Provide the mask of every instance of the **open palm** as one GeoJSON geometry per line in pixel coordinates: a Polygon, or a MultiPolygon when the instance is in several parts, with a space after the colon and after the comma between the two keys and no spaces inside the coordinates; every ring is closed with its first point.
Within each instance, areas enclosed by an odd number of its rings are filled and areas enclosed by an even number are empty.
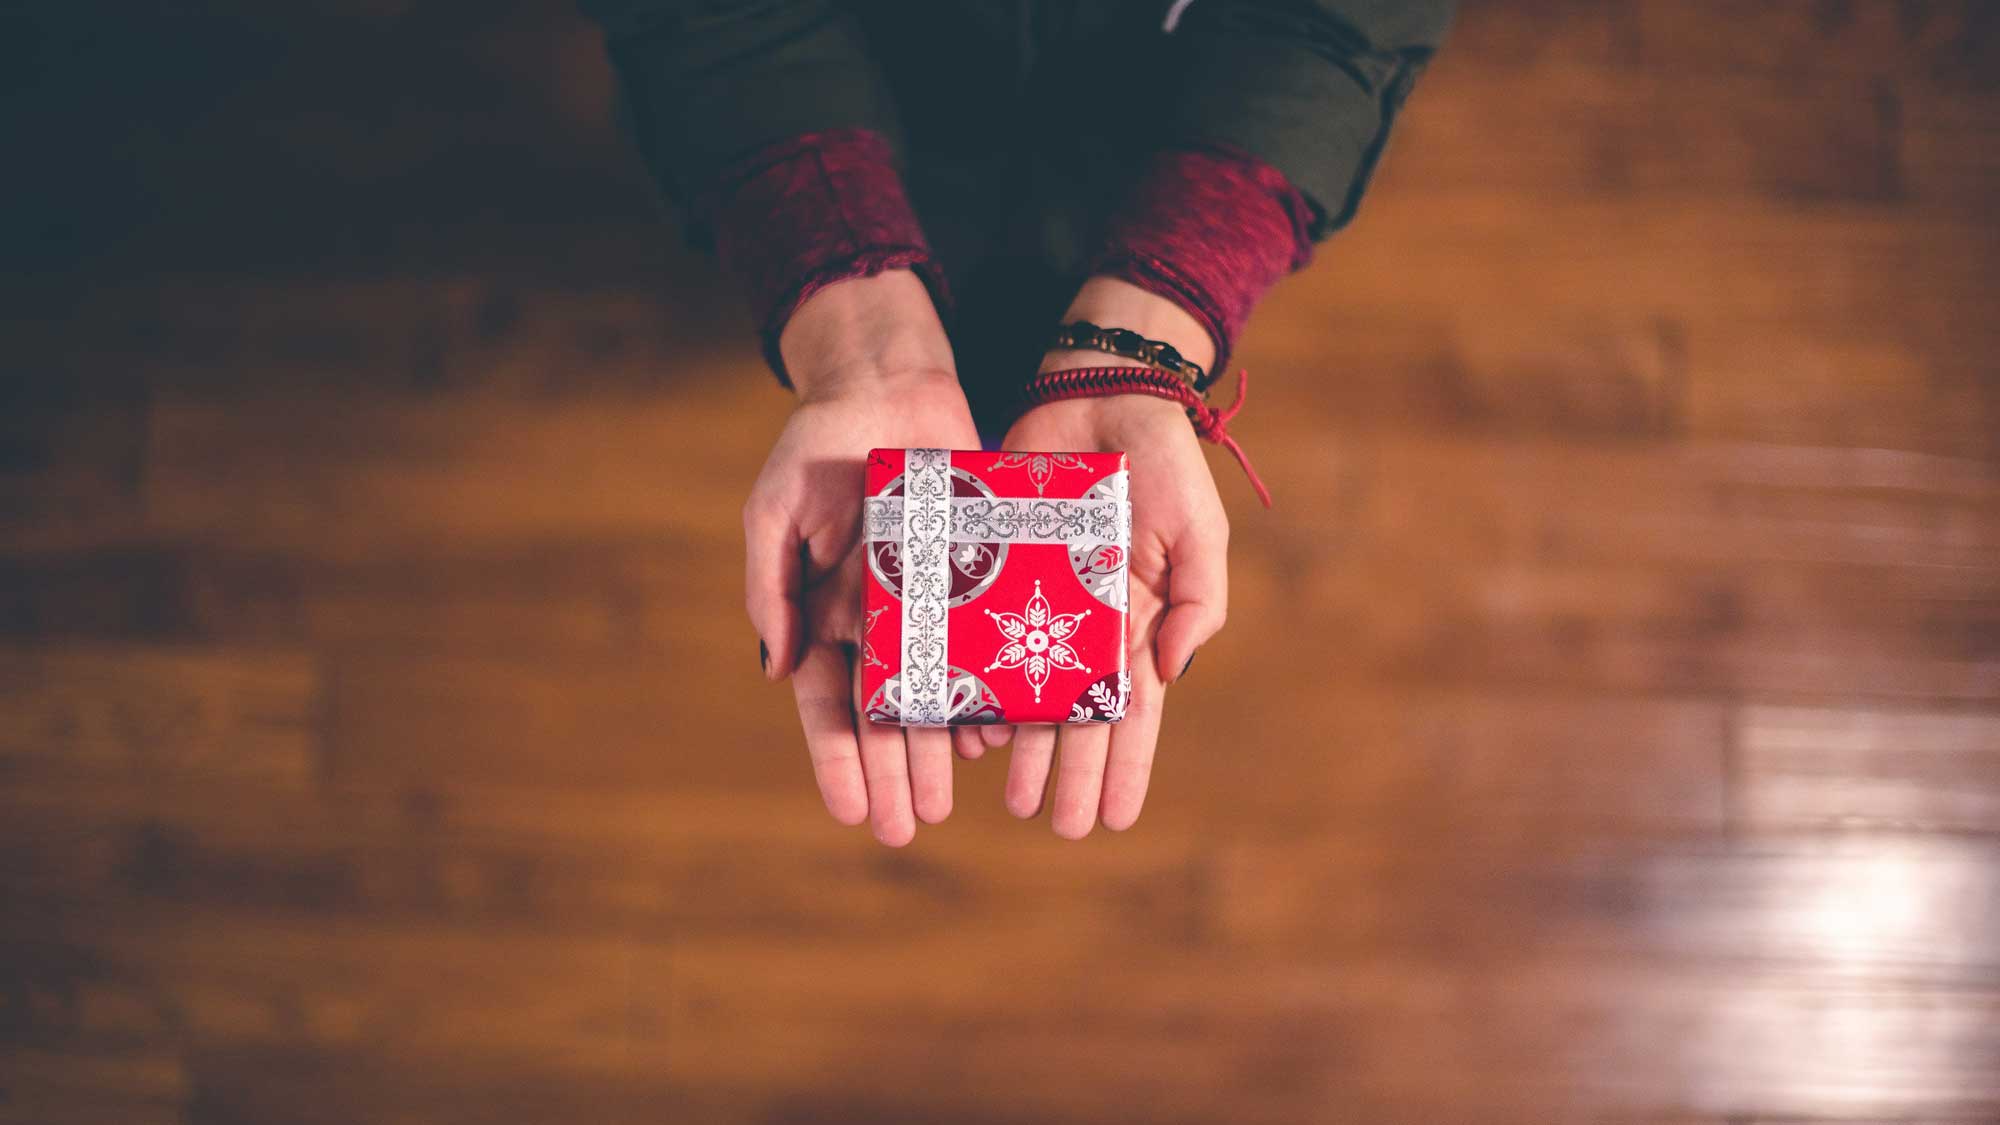
{"type": "Polygon", "coordinates": [[[1133,676],[1130,701],[1121,723],[989,729],[985,739],[996,746],[1013,735],[1014,747],[1006,789],[1007,807],[1018,816],[1033,816],[1041,807],[1053,763],[1057,769],[1052,825],[1057,834],[1078,839],[1100,822],[1116,831],[1130,826],[1139,815],[1148,788],[1166,688],[1182,672],[1198,646],[1220,629],[1226,616],[1228,523],[1195,435],[1179,405],[1146,396],[1134,395],[1055,402],[1037,407],[1022,416],[1005,437],[1009,449],[1075,451],[1124,450],[1128,455],[1133,510],[1128,661],[1133,676]]]}

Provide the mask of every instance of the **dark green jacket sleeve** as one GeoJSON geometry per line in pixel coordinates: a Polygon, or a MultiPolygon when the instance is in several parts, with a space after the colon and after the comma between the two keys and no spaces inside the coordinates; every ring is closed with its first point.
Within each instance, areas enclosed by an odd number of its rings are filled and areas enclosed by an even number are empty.
{"type": "Polygon", "coordinates": [[[1445,35],[1454,7],[1452,0],[1194,0],[1176,29],[1194,69],[1168,123],[1168,139],[1177,142],[1220,142],[1240,149],[1280,170],[1313,206],[1312,237],[1322,239],[1351,220],[1388,136],[1393,119],[1445,35]]]}
{"type": "Polygon", "coordinates": [[[807,133],[840,128],[867,128],[899,144],[900,131],[893,101],[856,22],[841,4],[826,0],[582,0],[583,9],[603,27],[637,146],[666,194],[698,221],[697,198],[732,161],[773,143],[807,133]]]}

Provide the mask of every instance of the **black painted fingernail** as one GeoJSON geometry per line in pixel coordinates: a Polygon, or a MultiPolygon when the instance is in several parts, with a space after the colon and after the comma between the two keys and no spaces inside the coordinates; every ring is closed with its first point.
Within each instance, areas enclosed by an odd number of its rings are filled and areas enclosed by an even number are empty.
{"type": "Polygon", "coordinates": [[[759,645],[759,649],[760,665],[767,676],[768,675],[769,661],[769,653],[767,645],[760,638],[759,645]]]}
{"type": "Polygon", "coordinates": [[[1176,681],[1184,677],[1193,663],[1198,653],[1198,649],[1195,653],[1191,653],[1180,672],[1176,677],[1176,681]]]}

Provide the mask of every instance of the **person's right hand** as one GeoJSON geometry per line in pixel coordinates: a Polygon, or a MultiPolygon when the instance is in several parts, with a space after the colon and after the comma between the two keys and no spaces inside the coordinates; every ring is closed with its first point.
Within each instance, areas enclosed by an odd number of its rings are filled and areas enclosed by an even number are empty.
{"type": "Polygon", "coordinates": [[[869,820],[877,840],[898,847],[913,839],[917,819],[937,824],[952,807],[952,738],[944,728],[905,728],[871,722],[857,713],[859,668],[867,653],[863,641],[861,515],[866,454],[872,447],[978,448],[978,435],[956,376],[948,342],[926,289],[912,273],[900,270],[831,284],[801,305],[784,328],[779,347],[799,400],[744,505],[748,610],[759,637],[767,677],[792,677],[798,712],[821,795],[834,819],[850,826],[869,820]]]}

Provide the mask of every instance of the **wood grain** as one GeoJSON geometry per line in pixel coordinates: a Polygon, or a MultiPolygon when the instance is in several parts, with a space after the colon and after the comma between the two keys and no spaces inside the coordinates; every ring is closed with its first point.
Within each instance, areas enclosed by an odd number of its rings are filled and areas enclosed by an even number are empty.
{"type": "Polygon", "coordinates": [[[763,372],[732,290],[671,231],[615,121],[615,88],[594,31],[566,4],[261,6],[228,0],[155,16],[78,5],[33,16],[63,49],[29,59],[39,106],[0,105],[26,153],[0,235],[33,232],[45,251],[0,284],[0,1106],[3,1123],[633,1123],[1552,1122],[1624,1125],[1968,1125],[2000,1119],[2000,518],[1999,18],[1978,0],[1473,2],[1408,106],[1360,219],[1266,301],[1237,351],[1257,386],[1234,428],[1279,499],[1263,513],[1222,454],[1211,460],[1232,519],[1231,622],[1172,693],[1147,815],[1134,830],[1070,844],[1001,810],[1005,751],[958,768],[955,816],[893,854],[824,817],[784,688],[761,680],[740,608],[740,502],[789,405],[763,372]]]}

